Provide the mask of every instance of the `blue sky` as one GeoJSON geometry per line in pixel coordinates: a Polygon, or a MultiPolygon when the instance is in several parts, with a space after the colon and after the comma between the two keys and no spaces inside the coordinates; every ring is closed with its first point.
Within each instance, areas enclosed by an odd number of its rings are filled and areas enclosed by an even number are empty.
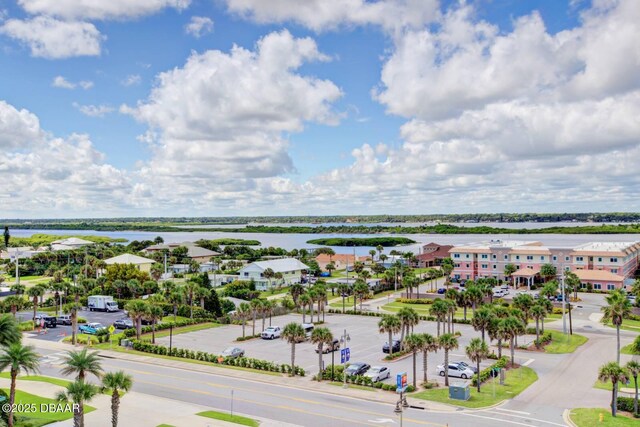
{"type": "Polygon", "coordinates": [[[432,213],[442,212],[638,210],[638,181],[627,162],[637,153],[639,130],[631,117],[640,109],[637,48],[639,4],[632,0],[479,0],[475,1],[345,0],[336,2],[280,0],[114,0],[107,5],[98,0],[19,0],[6,3],[0,15],[0,129],[0,146],[7,155],[0,163],[0,217],[53,217],[147,215],[172,215],[432,213]]]}

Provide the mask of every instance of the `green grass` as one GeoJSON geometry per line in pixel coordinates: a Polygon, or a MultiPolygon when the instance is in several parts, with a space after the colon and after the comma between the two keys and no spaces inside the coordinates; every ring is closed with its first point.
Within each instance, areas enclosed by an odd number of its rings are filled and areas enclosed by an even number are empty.
{"type": "MultiPolygon", "coordinates": [[[[36,375],[28,375],[26,376],[18,376],[18,381],[29,381],[44,382],[63,387],[66,387],[70,382],[70,381],[58,378],[36,375]]],[[[5,378],[10,379],[10,373],[6,372],[0,373],[0,378],[5,378]]]]}
{"type": "MultiPolygon", "coordinates": [[[[414,309],[419,315],[424,316],[430,316],[429,311],[431,304],[414,304],[395,302],[393,302],[380,307],[384,310],[392,312],[397,312],[404,307],[409,307],[414,309]]],[[[457,308],[454,318],[463,319],[464,317],[464,310],[461,308],[457,308]]],[[[473,318],[473,312],[471,308],[467,308],[467,319],[469,320],[473,318]]]]}
{"type": "MultiPolygon", "coordinates": [[[[371,387],[364,386],[355,384],[348,384],[348,388],[350,388],[372,392],[376,390],[371,387]]],[[[329,385],[343,387],[344,383],[340,382],[333,381],[328,383],[329,385]]]]}
{"type": "Polygon", "coordinates": [[[599,408],[580,408],[576,409],[571,409],[570,416],[571,420],[579,427],[615,427],[638,426],[640,422],[639,420],[631,418],[625,414],[618,412],[616,418],[612,417],[609,409],[599,408]],[[603,416],[603,422],[598,421],[601,413],[603,416]]]}
{"type": "MultiPolygon", "coordinates": [[[[32,413],[31,412],[27,413],[16,412],[15,414],[21,417],[21,422],[16,425],[20,426],[21,424],[30,425],[33,427],[38,427],[57,421],[61,421],[69,419],[73,417],[73,413],[71,411],[61,412],[39,412],[40,406],[42,404],[58,403],[53,399],[39,396],[24,392],[20,390],[16,390],[15,401],[16,404],[30,405],[32,404],[36,405],[36,412],[32,413]]],[[[85,414],[96,409],[86,404],[84,407],[85,414]]],[[[10,391],[7,389],[3,389],[8,395],[10,391]]]]}
{"type": "Polygon", "coordinates": [[[230,414],[217,411],[205,411],[196,414],[196,415],[209,418],[228,422],[252,427],[259,427],[259,421],[251,418],[235,415],[231,416],[230,414]]]}
{"type": "Polygon", "coordinates": [[[449,389],[442,387],[435,389],[426,390],[414,394],[412,398],[434,401],[471,408],[480,408],[494,405],[506,399],[513,398],[519,394],[538,379],[537,374],[531,368],[525,367],[521,367],[516,369],[507,371],[504,385],[499,385],[499,381],[496,378],[495,391],[495,398],[493,395],[493,387],[492,380],[483,384],[481,388],[481,393],[478,393],[476,387],[470,387],[470,399],[467,401],[449,400],[449,389]]]}
{"type": "Polygon", "coordinates": [[[167,424],[162,424],[160,425],[156,426],[158,427],[175,427],[175,426],[167,424]]]}
{"type": "Polygon", "coordinates": [[[288,294],[290,288],[288,287],[284,287],[280,289],[278,289],[274,288],[273,290],[269,290],[263,291],[260,292],[260,298],[266,298],[270,296],[279,295],[283,295],[288,294]]]}
{"type": "MultiPolygon", "coordinates": [[[[169,316],[164,316],[161,321],[165,323],[170,322],[174,322],[174,316],[172,315],[167,315],[169,316]]],[[[189,319],[188,317],[178,316],[176,316],[175,321],[184,321],[189,319]]]]}
{"type": "Polygon", "coordinates": [[[553,330],[546,330],[545,332],[550,332],[552,336],[552,342],[544,348],[545,353],[554,354],[572,353],[580,346],[587,342],[589,340],[584,336],[576,334],[570,335],[564,335],[562,332],[553,330]]]}
{"type": "MultiPolygon", "coordinates": [[[[610,391],[612,391],[612,385],[611,381],[609,381],[603,382],[599,380],[594,383],[594,388],[599,389],[610,391]]],[[[634,383],[632,378],[631,377],[629,383],[624,383],[619,386],[619,390],[626,388],[632,390],[635,388],[634,383]]]]}
{"type": "Polygon", "coordinates": [[[621,348],[621,352],[622,354],[635,355],[640,355],[640,353],[637,353],[632,351],[633,343],[631,344],[629,344],[621,348]]]}
{"type": "MultiPolygon", "coordinates": [[[[636,332],[640,332],[640,321],[636,320],[624,319],[622,324],[620,328],[623,330],[626,330],[636,332]]],[[[616,327],[612,324],[608,322],[609,323],[605,323],[607,327],[608,326],[612,328],[616,327]]]]}

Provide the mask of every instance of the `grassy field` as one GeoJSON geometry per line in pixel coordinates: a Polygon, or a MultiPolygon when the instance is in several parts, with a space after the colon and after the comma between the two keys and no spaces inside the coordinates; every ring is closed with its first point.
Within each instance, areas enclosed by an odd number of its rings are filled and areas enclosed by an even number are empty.
{"type": "MultiPolygon", "coordinates": [[[[21,422],[17,424],[18,426],[22,424],[34,427],[39,427],[57,421],[61,421],[69,419],[73,417],[73,414],[70,410],[65,412],[46,412],[24,413],[16,412],[15,414],[21,418],[21,422]]],[[[39,410],[41,404],[56,404],[57,402],[53,399],[30,394],[16,389],[15,402],[17,404],[30,405],[34,403],[39,410]]],[[[85,413],[88,413],[96,409],[86,404],[84,408],[85,413]]],[[[7,389],[3,389],[8,395],[10,391],[7,389]]]]}
{"type": "MultiPolygon", "coordinates": [[[[393,302],[382,306],[382,309],[388,311],[393,312],[397,312],[404,307],[409,307],[414,309],[419,315],[424,316],[429,316],[429,310],[432,304],[412,304],[393,302]]],[[[458,308],[454,316],[455,318],[462,319],[464,318],[464,311],[462,308],[458,308]]],[[[472,319],[473,315],[472,309],[468,307],[467,312],[467,318],[468,320],[472,319]]]]}
{"type": "Polygon", "coordinates": [[[251,427],[258,427],[260,423],[256,420],[251,418],[235,415],[231,416],[230,414],[217,411],[205,411],[196,414],[196,415],[204,417],[223,421],[251,427]]]}
{"type": "Polygon", "coordinates": [[[639,420],[618,412],[617,417],[612,417],[611,414],[610,409],[598,408],[579,408],[577,409],[572,409],[570,413],[571,420],[579,427],[615,427],[638,426],[640,422],[639,420]],[[598,421],[601,413],[603,416],[603,422],[598,421]]]}
{"type": "Polygon", "coordinates": [[[553,330],[547,330],[544,332],[550,332],[552,336],[552,342],[544,348],[546,353],[557,354],[572,353],[580,346],[587,342],[589,340],[584,336],[576,334],[570,335],[565,335],[561,332],[553,330]]]}
{"type": "Polygon", "coordinates": [[[284,287],[280,289],[275,289],[271,290],[263,291],[260,292],[260,298],[265,298],[276,295],[283,296],[287,294],[288,294],[290,288],[288,287],[284,287]]]}
{"type": "Polygon", "coordinates": [[[632,350],[632,348],[633,344],[629,344],[621,348],[621,354],[636,355],[640,355],[640,353],[634,353],[632,350]]]}
{"type": "Polygon", "coordinates": [[[188,320],[189,319],[188,317],[178,316],[175,317],[175,321],[173,315],[167,315],[169,316],[164,316],[161,321],[166,323],[167,322],[171,322],[188,320]]]}
{"type": "MultiPolygon", "coordinates": [[[[609,381],[604,382],[597,380],[594,385],[594,388],[610,391],[612,390],[612,383],[609,381]]],[[[623,393],[630,393],[634,391],[634,383],[631,377],[629,384],[623,384],[619,387],[619,391],[623,393]],[[624,389],[628,389],[625,392],[624,389]]],[[[631,396],[624,395],[628,397],[633,397],[631,396]]]]}
{"type": "MultiPolygon", "coordinates": [[[[28,375],[26,376],[18,376],[18,381],[29,381],[44,382],[63,387],[66,387],[70,382],[70,381],[58,378],[36,375],[28,375]]],[[[6,372],[0,373],[0,378],[5,378],[10,379],[10,373],[6,372]]]]}
{"type": "Polygon", "coordinates": [[[449,400],[449,389],[442,387],[435,389],[431,389],[416,393],[411,396],[415,399],[421,399],[433,401],[471,408],[479,408],[493,405],[507,399],[515,397],[538,379],[537,374],[531,368],[525,367],[521,367],[516,369],[507,371],[506,375],[505,384],[501,386],[496,380],[495,389],[495,396],[494,398],[492,381],[483,384],[480,394],[475,387],[470,387],[470,397],[469,401],[449,400]]]}
{"type": "MultiPolygon", "coordinates": [[[[640,321],[636,320],[624,319],[622,324],[621,327],[622,330],[626,330],[635,332],[640,333],[640,321]]],[[[606,323],[606,325],[612,328],[616,327],[610,323],[606,323]]]]}

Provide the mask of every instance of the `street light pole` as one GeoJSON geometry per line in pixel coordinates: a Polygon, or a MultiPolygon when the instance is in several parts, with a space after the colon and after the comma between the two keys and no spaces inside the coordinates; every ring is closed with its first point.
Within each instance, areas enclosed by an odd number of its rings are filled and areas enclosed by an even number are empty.
{"type": "MultiPolygon", "coordinates": [[[[348,348],[347,345],[350,340],[350,336],[347,334],[347,330],[345,328],[344,331],[343,335],[340,340],[341,345],[341,349],[345,349],[348,348]]],[[[346,355],[346,350],[345,353],[345,360],[343,370],[343,388],[348,388],[348,386],[346,382],[346,362],[347,364],[346,355]]]]}
{"type": "Polygon", "coordinates": [[[562,309],[563,329],[563,334],[565,335],[567,334],[566,319],[566,300],[565,287],[565,283],[564,276],[561,276],[560,280],[561,280],[562,305],[562,309]]]}

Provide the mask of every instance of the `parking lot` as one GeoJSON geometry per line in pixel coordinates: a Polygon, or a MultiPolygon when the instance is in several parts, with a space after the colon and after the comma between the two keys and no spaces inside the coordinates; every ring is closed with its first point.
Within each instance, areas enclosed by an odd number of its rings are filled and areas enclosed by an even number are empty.
{"type": "MultiPolygon", "coordinates": [[[[80,310],[77,316],[87,319],[87,323],[98,322],[107,327],[118,319],[125,317],[124,311],[120,310],[117,312],[110,313],[85,310],[80,310]]],[[[56,328],[49,328],[46,333],[34,333],[30,335],[34,338],[50,341],[58,341],[67,336],[70,336],[72,332],[72,327],[68,325],[57,325],[56,328]]],[[[28,312],[21,312],[16,315],[17,320],[22,321],[32,320],[33,316],[33,311],[28,312]]],[[[55,313],[50,313],[50,315],[55,316],[55,313]]]]}
{"type": "MultiPolygon", "coordinates": [[[[352,316],[334,314],[326,316],[325,326],[331,330],[335,338],[340,338],[346,329],[350,339],[349,346],[351,354],[351,363],[363,362],[373,366],[380,365],[389,367],[392,375],[390,381],[395,381],[395,373],[408,372],[411,381],[412,363],[411,356],[392,362],[384,361],[383,344],[388,340],[388,334],[378,334],[378,317],[352,316]]],[[[290,363],[291,346],[283,339],[265,340],[258,338],[242,342],[235,342],[236,337],[242,336],[242,327],[237,325],[226,325],[221,327],[173,336],[173,347],[186,348],[218,354],[228,347],[235,346],[245,349],[245,356],[281,363],[290,363]]],[[[303,367],[311,375],[316,374],[318,370],[318,356],[315,352],[316,346],[307,341],[296,346],[296,365],[303,367]]],[[[459,338],[460,348],[450,353],[450,361],[469,361],[464,354],[464,349],[470,339],[479,336],[470,326],[456,324],[456,329],[463,333],[459,338]]],[[[437,376],[436,365],[443,363],[444,354],[440,352],[436,354],[432,353],[428,356],[429,370],[429,380],[435,380],[437,376]]],[[[302,316],[293,314],[273,318],[272,322],[274,326],[284,327],[287,323],[294,322],[302,323],[302,316]]],[[[436,323],[422,321],[413,332],[420,333],[427,332],[436,335],[436,323]]],[[[422,356],[420,352],[417,362],[417,374],[420,382],[422,378],[422,356]]],[[[324,366],[330,366],[332,362],[332,352],[323,356],[324,366]]],[[[162,345],[169,346],[169,337],[156,339],[162,345]]],[[[340,364],[340,351],[334,352],[335,364],[340,364]]],[[[262,320],[258,319],[256,323],[256,333],[260,332],[262,320]]],[[[252,331],[251,322],[247,323],[246,334],[250,335],[252,331]]],[[[485,362],[481,366],[488,366],[491,362],[485,362]]]]}

